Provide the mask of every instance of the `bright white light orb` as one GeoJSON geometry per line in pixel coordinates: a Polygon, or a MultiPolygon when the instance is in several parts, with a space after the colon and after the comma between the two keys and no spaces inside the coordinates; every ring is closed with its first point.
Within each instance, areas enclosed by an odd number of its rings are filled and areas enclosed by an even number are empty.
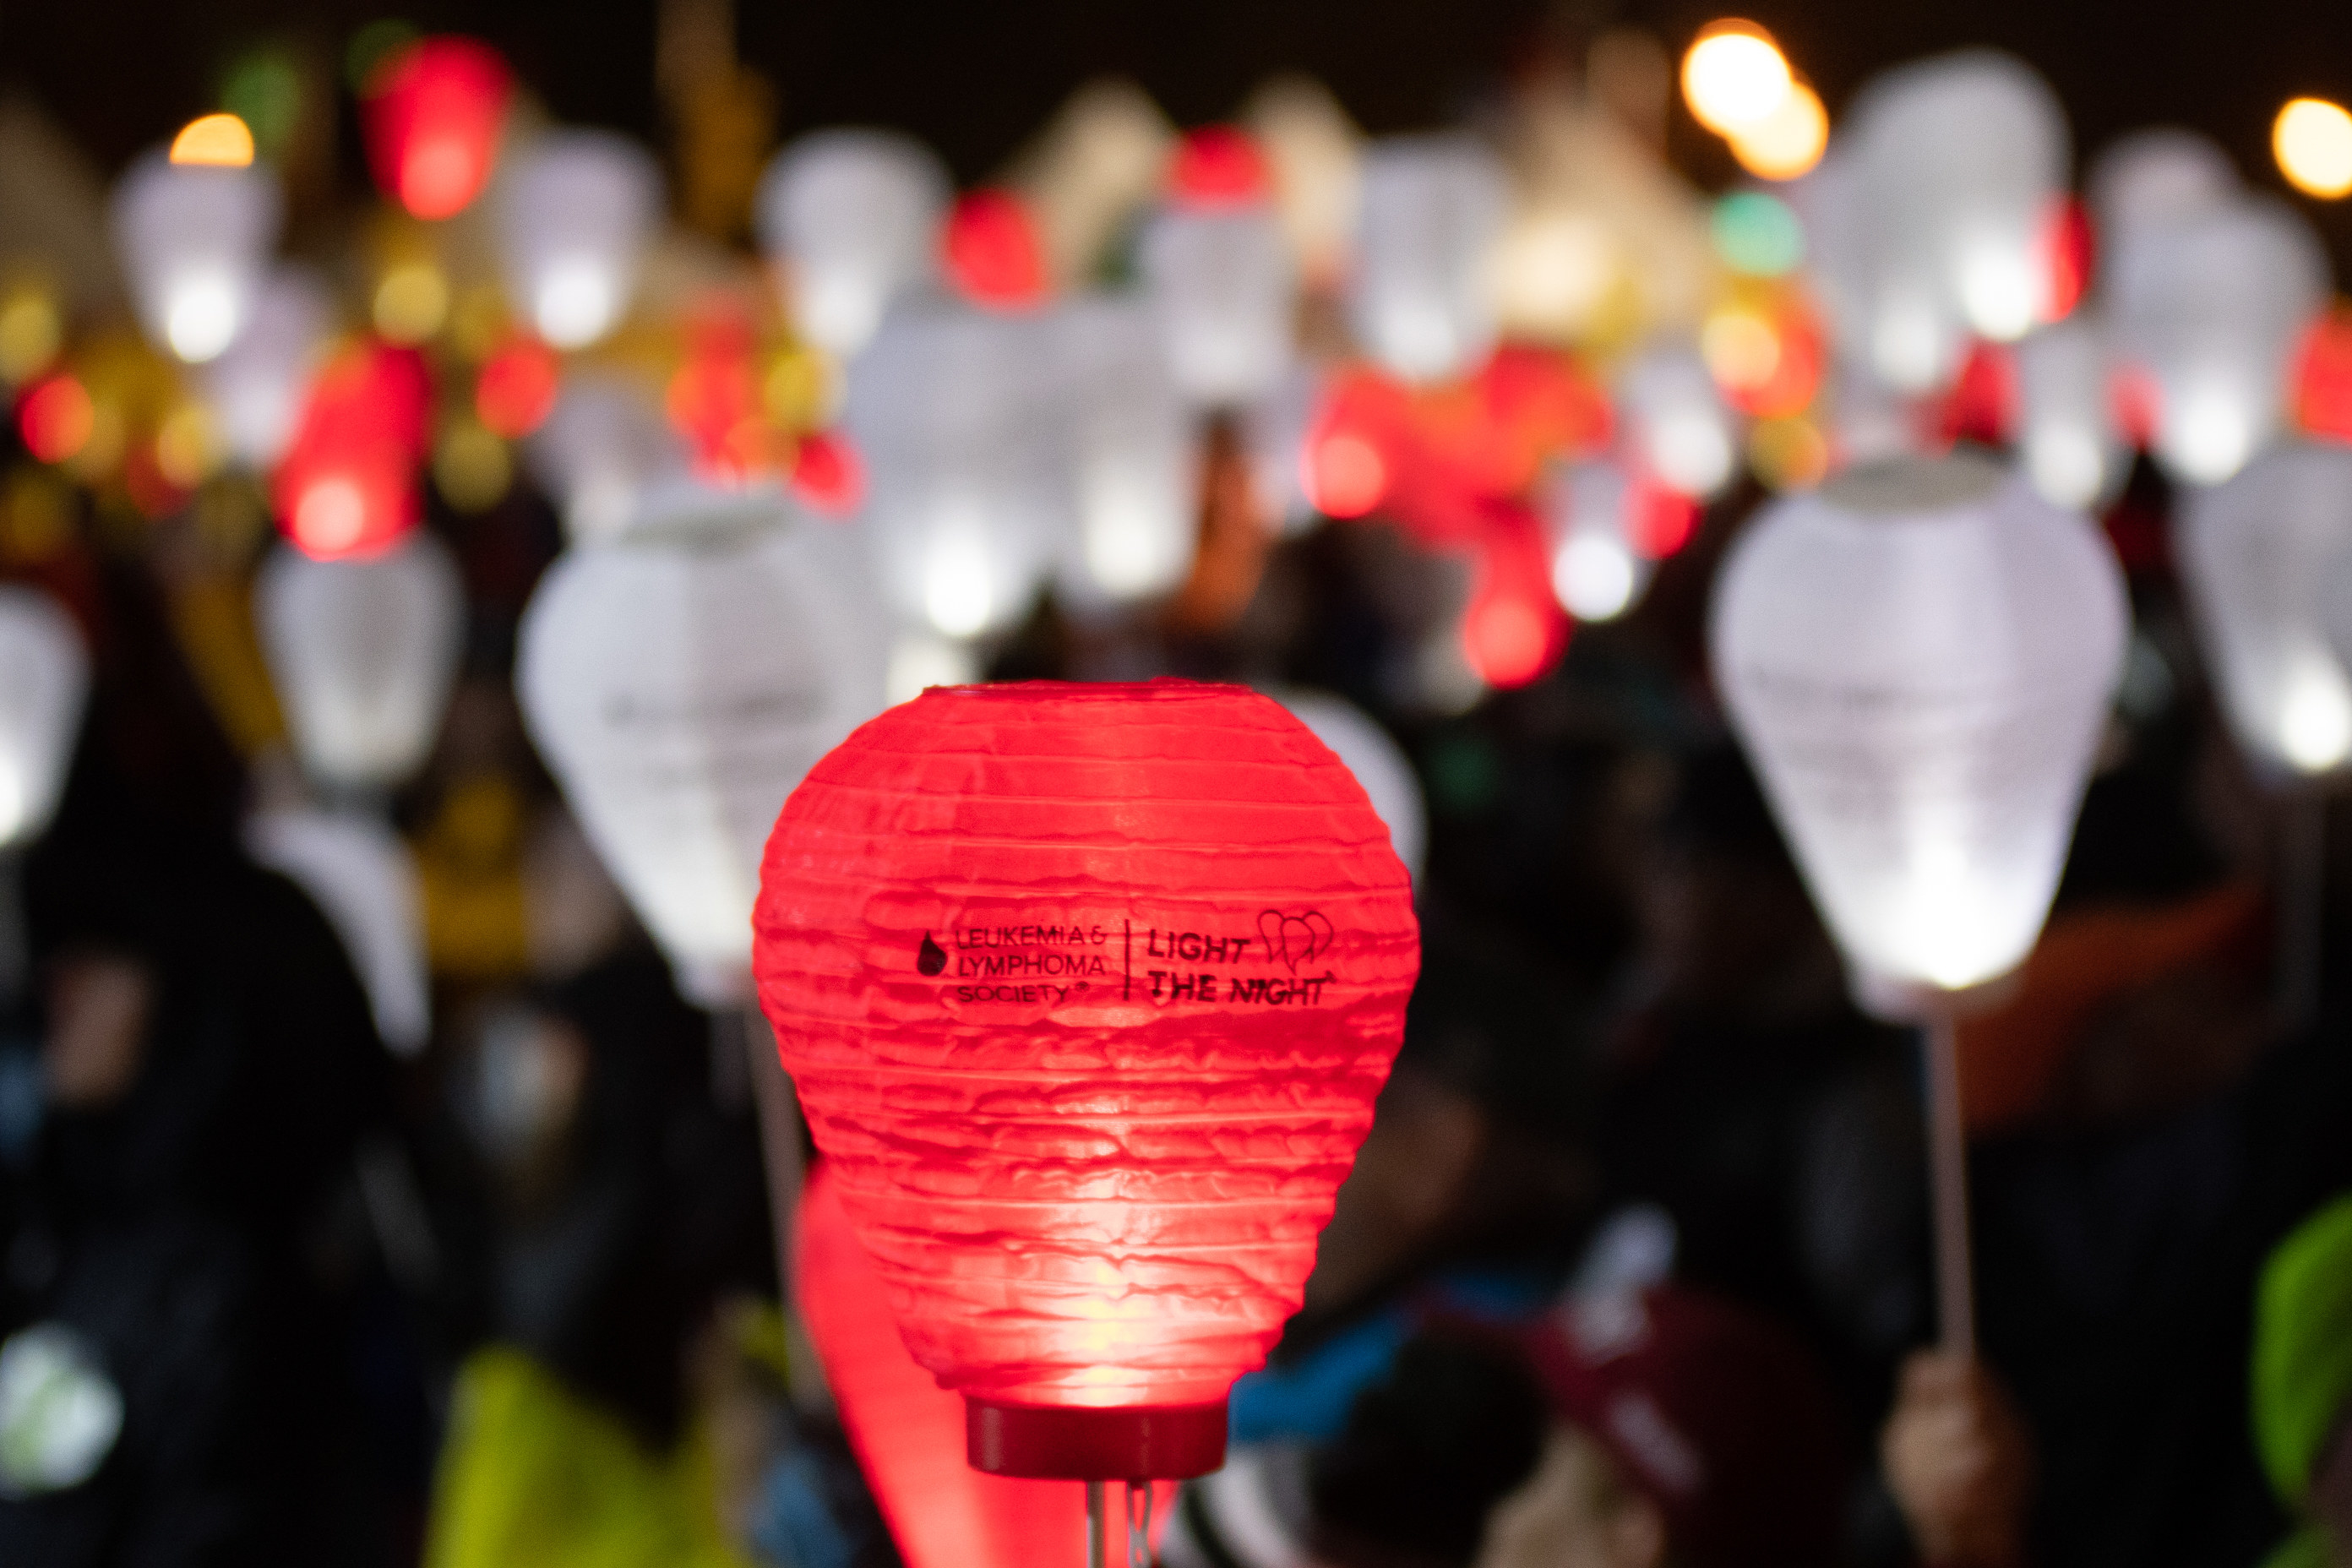
{"type": "Polygon", "coordinates": [[[1621,541],[1593,533],[1571,533],[1556,552],[1553,567],[1553,585],[1563,605],[1580,619],[1597,622],[1613,619],[1626,609],[1633,598],[1637,580],[1633,555],[1621,541]]]}
{"type": "Polygon", "coordinates": [[[1769,38],[1748,24],[1727,24],[1702,35],[1685,57],[1682,80],[1685,99],[1695,117],[1710,129],[1727,135],[1763,125],[1782,107],[1791,89],[1792,77],[1787,59],[1769,38]]]}

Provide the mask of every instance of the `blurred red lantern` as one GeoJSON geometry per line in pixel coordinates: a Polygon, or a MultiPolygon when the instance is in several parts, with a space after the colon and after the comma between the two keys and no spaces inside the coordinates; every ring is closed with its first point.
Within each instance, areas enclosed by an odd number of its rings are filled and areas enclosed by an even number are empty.
{"type": "Polygon", "coordinates": [[[1181,139],[1171,161],[1167,179],[1168,196],[1175,205],[1193,209],[1226,208],[1261,204],[1271,196],[1271,177],[1263,151],[1249,133],[1231,125],[1213,125],[1191,132],[1181,139]]]}
{"type": "Polygon", "coordinates": [[[1261,1361],[1299,1300],[1316,1244],[1398,1047],[1419,954],[1409,879],[1379,818],[1347,768],[1277,703],[1239,688],[1163,680],[1137,685],[1037,683],[934,689],[873,720],[818,764],[787,803],[769,844],[754,925],[760,995],[853,1225],[879,1269],[915,1359],[966,1399],[969,1461],[994,1474],[1111,1479],[1203,1474],[1222,1462],[1230,1384],[1261,1361]]]}
{"type": "Polygon", "coordinates": [[[476,387],[476,413],[485,427],[506,439],[518,439],[533,432],[551,414],[560,390],[561,363],[555,350],[535,338],[518,335],[499,347],[482,365],[476,387]]]}
{"type": "Polygon", "coordinates": [[[794,497],[821,515],[837,518],[854,517],[863,504],[865,494],[864,470],[854,446],[845,435],[835,431],[816,431],[802,437],[795,450],[790,485],[794,497]]]}
{"type": "Polygon", "coordinates": [[[1517,503],[1492,509],[1488,531],[1477,546],[1475,577],[1462,628],[1464,650],[1473,669],[1489,685],[1506,689],[1528,684],[1553,666],[1565,651],[1570,628],[1554,593],[1540,519],[1530,509],[1517,503]]]}
{"type": "Polygon", "coordinates": [[[415,217],[447,219],[468,206],[483,189],[491,173],[512,88],[510,74],[498,52],[476,40],[457,36],[423,38],[396,54],[371,77],[362,102],[363,131],[372,169],[379,186],[415,217]]]}
{"type": "Polygon", "coordinates": [[[1034,217],[1016,195],[1002,189],[982,189],[967,194],[955,203],[945,224],[941,243],[945,274],[957,291],[975,304],[1000,310],[1026,310],[1043,303],[1050,289],[1042,246],[1034,217]]]}
{"type": "Polygon", "coordinates": [[[415,352],[373,345],[351,353],[322,370],[311,386],[298,429],[273,479],[273,501],[280,527],[299,549],[321,560],[373,555],[388,547],[418,521],[415,470],[427,445],[431,383],[415,352]]]}

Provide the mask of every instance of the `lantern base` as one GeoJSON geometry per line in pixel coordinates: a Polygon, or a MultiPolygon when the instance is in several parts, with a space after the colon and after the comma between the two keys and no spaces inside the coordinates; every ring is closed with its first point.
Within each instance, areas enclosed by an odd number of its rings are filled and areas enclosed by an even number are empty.
{"type": "Polygon", "coordinates": [[[1985,982],[1957,989],[1948,989],[1854,967],[1848,970],[1849,989],[1861,1011],[1884,1022],[1907,1026],[1972,1016],[1993,1010],[2014,999],[2021,984],[2021,969],[2014,969],[1985,982]]]}
{"type": "Polygon", "coordinates": [[[1183,1479],[1214,1471],[1223,1463],[1228,1426],[1227,1403],[1120,1408],[1045,1406],[997,1403],[966,1394],[967,1461],[975,1469],[990,1474],[1034,1479],[1107,1480],[1183,1479]]]}

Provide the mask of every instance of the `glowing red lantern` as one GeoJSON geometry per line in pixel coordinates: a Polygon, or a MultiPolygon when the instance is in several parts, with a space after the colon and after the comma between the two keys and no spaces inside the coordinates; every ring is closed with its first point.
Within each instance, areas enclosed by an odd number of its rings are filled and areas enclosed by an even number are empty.
{"type": "Polygon", "coordinates": [[[940,1382],[966,1397],[968,1459],[990,1473],[1100,1479],[1187,1477],[1222,1462],[1230,1384],[1260,1362],[1299,1301],[1315,1246],[1395,1054],[1419,958],[1410,883],[1381,821],[1346,766],[1279,704],[1239,688],[1164,679],[1138,685],[1035,683],[933,689],[867,723],[815,766],[786,804],[768,847],[754,930],[761,998],[852,1223],[880,1270],[908,1349],[940,1382]]]}
{"type": "Polygon", "coordinates": [[[1540,519],[1522,504],[1492,508],[1487,533],[1476,545],[1474,584],[1462,626],[1463,648],[1474,671],[1490,686],[1507,689],[1529,684],[1551,668],[1564,654],[1571,629],[1554,592],[1540,519]]]}
{"type": "Polygon", "coordinates": [[[855,447],[845,434],[835,431],[814,431],[802,437],[795,449],[791,475],[791,489],[795,498],[820,515],[836,518],[853,517],[863,504],[865,493],[864,469],[855,447]]]}
{"type": "Polygon", "coordinates": [[[1265,155],[1255,138],[1235,126],[1213,125],[1192,131],[1182,138],[1171,160],[1167,181],[1168,193],[1173,204],[1192,209],[1219,209],[1255,205],[1270,199],[1272,182],[1265,155]]]}
{"type": "Polygon", "coordinates": [[[941,243],[945,275],[958,291],[975,304],[1000,310],[1027,310],[1042,303],[1050,290],[1044,253],[1034,219],[1017,195],[1004,190],[985,189],[970,193],[957,201],[946,220],[941,243]]]}
{"type": "Polygon", "coordinates": [[[483,189],[492,170],[511,89],[511,77],[497,51],[476,40],[456,36],[421,38],[389,60],[371,78],[362,105],[363,130],[372,169],[379,186],[415,217],[447,219],[469,205],[483,189]]]}
{"type": "Polygon", "coordinates": [[[322,371],[311,387],[298,430],[273,479],[273,502],[281,527],[298,548],[318,560],[371,556],[385,550],[418,521],[415,471],[427,442],[431,387],[418,354],[379,345],[346,355],[322,371]]]}
{"type": "Polygon", "coordinates": [[[482,365],[476,387],[476,413],[485,427],[507,439],[519,439],[537,429],[552,412],[560,390],[561,363],[554,350],[535,338],[517,334],[497,349],[482,365]]]}

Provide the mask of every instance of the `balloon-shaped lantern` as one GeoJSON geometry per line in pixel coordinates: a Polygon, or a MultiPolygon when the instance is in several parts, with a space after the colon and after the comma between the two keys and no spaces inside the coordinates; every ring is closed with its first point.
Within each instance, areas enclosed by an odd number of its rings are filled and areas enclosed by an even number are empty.
{"type": "Polygon", "coordinates": [[[2175,522],[2174,541],[2195,626],[2213,664],[2225,714],[2242,751],[2258,769],[2275,780],[2316,779],[2352,764],[2352,681],[2327,633],[2326,594],[2336,574],[2352,562],[2352,447],[2305,441],[2273,448],[2222,484],[2190,494],[2175,522]]]}
{"type": "Polygon", "coordinates": [[[1044,683],[935,689],[879,717],[820,763],[786,805],[768,847],[757,918],[760,995],[851,1222],[880,1268],[909,1350],[940,1382],[965,1395],[970,1462],[992,1473],[1110,1480],[1203,1474],[1222,1462],[1230,1384],[1260,1362],[1298,1302],[1316,1245],[1398,1046],[1419,954],[1409,879],[1364,792],[1337,758],[1276,703],[1241,689],[1165,679],[1139,685],[1044,683]]]}
{"type": "Polygon", "coordinates": [[[248,323],[229,348],[203,368],[202,382],[228,451],[257,470],[265,470],[278,459],[294,436],[312,376],[325,351],[334,320],[332,297],[324,283],[308,268],[288,264],[275,269],[262,286],[248,323]]]}
{"type": "Polygon", "coordinates": [[[1056,570],[1056,588],[1068,606],[1080,611],[1167,593],[1179,585],[1192,561],[1197,527],[1197,468],[1189,421],[1170,373],[1162,342],[1147,308],[1138,301],[1099,297],[1078,300],[1061,311],[1055,323],[1062,359],[1057,396],[1066,401],[1055,423],[1068,445],[1071,531],[1056,570]]]}
{"type": "Polygon", "coordinates": [[[2063,112],[2045,81],[2021,62],[1990,50],[1967,50],[1900,68],[1879,78],[1859,95],[1846,120],[1866,228],[1871,293],[1869,361],[1895,386],[1916,390],[1937,386],[1957,371],[1968,332],[2000,341],[2018,339],[2049,313],[2048,227],[2065,186],[2070,149],[2063,112]]]}
{"type": "Polygon", "coordinates": [[[2109,496],[2124,479],[2129,458],[2113,416],[2112,368],[2105,336],[2098,326],[2078,315],[2040,329],[2017,346],[2016,362],[2021,414],[2021,447],[2023,468],[2038,489],[2056,505],[2077,509],[2093,508],[2109,496]]]}
{"type": "Polygon", "coordinates": [[[1051,403],[1056,354],[1053,316],[999,314],[940,298],[904,301],[849,370],[843,420],[866,466],[869,490],[865,515],[883,589],[901,614],[951,637],[969,637],[1009,626],[1026,613],[1066,517],[1065,436],[1051,403]]]}
{"type": "Polygon", "coordinates": [[[751,920],[764,837],[784,798],[814,760],[881,706],[885,632],[855,537],[835,524],[804,521],[757,491],[732,497],[675,482],[647,492],[631,526],[612,539],[575,545],[542,578],[520,625],[517,687],[529,729],[593,844],[667,955],[688,998],[708,1008],[736,1006],[750,1000],[751,920]]]}
{"type": "Polygon", "coordinates": [[[2241,193],[2240,178],[2228,153],[2206,135],[2177,127],[2157,127],[2132,132],[2107,145],[2092,163],[2084,182],[2088,203],[2101,239],[2102,262],[2111,262],[2116,247],[2127,234],[2147,224],[2169,222],[2200,210],[2225,205],[2241,193]]]}
{"type": "Polygon", "coordinates": [[[1273,391],[1292,362],[1297,271],[1273,203],[1270,180],[1258,150],[1238,132],[1194,132],[1180,148],[1167,201],[1144,229],[1137,258],[1177,385],[1187,399],[1203,406],[1234,406],[1253,403],[1273,391]],[[1202,172],[1239,169],[1236,176],[1212,179],[1202,172]]]}
{"type": "Polygon", "coordinates": [[[1352,321],[1358,340],[1385,368],[1412,381],[1434,381],[1466,374],[1486,356],[1497,334],[1492,258],[1507,216],[1507,184],[1499,160],[1479,142],[1462,134],[1385,138],[1372,145],[1363,167],[1355,269],[1349,284],[1352,321]]]}
{"type": "Polygon", "coordinates": [[[2294,353],[2326,300],[2330,279],[2325,251],[2308,222],[2275,197],[2248,194],[2220,204],[2195,205],[2170,219],[2151,218],[2113,237],[2105,273],[2107,313],[2121,357],[2143,375],[2156,396],[2153,455],[2174,478],[2209,485],[2229,478],[2273,437],[2282,420],[2294,353]]]}
{"type": "Polygon", "coordinates": [[[1400,860],[1417,881],[1420,877],[1427,838],[1427,812],[1420,784],[1407,756],[1388,731],[1360,710],[1336,696],[1311,690],[1281,690],[1274,695],[1349,768],[1390,832],[1391,845],[1400,860]]]}
{"type": "Polygon", "coordinates": [[[1641,486],[1615,462],[1596,459],[1574,465],[1552,479],[1546,500],[1551,542],[1551,584],[1561,606],[1581,621],[1606,622],[1623,615],[1636,604],[1654,572],[1654,563],[1640,549],[1634,510],[1642,502],[1641,486]]]}
{"type": "Polygon", "coordinates": [[[160,149],[142,156],[121,178],[111,198],[112,234],[142,326],[150,340],[188,363],[204,363],[227,349],[246,325],[278,239],[283,204],[275,177],[263,166],[175,163],[160,149]]]}
{"type": "Polygon", "coordinates": [[[1651,476],[1680,494],[1702,500],[1717,495],[1729,484],[1738,469],[1738,432],[1733,413],[1725,404],[1702,356],[1688,343],[1650,348],[1627,365],[1618,384],[1618,403],[1640,464],[1651,476]]]}
{"type": "Polygon", "coordinates": [[[457,567],[445,545],[419,529],[380,555],[324,561],[281,545],[258,574],[257,613],[263,647],[298,753],[309,773],[331,789],[343,792],[383,792],[403,782],[423,765],[439,731],[457,668],[464,630],[465,596],[457,567]]]}
{"type": "Polygon", "coordinates": [[[89,661],[79,632],[69,616],[46,594],[19,584],[0,584],[0,852],[22,844],[43,831],[55,813],[71,756],[89,686],[89,661]]]}
{"type": "Polygon", "coordinates": [[[379,187],[415,217],[436,220],[452,217],[472,204],[490,177],[513,88],[510,74],[499,54],[483,43],[462,37],[432,37],[411,43],[372,72],[363,92],[362,120],[371,168],[379,187]]]}
{"type": "Polygon", "coordinates": [[[1734,545],[1717,586],[1709,635],[1717,684],[1865,1007],[1883,1016],[1929,1020],[1940,1276],[1946,1342],[1964,1349],[1973,1339],[1963,1172],[1950,1016],[2021,963],[2035,942],[2056,887],[2124,649],[2128,614],[2120,571],[2095,527],[1982,457],[1961,454],[1853,469],[1817,491],[1780,500],[1734,545]]]}
{"type": "Polygon", "coordinates": [[[756,206],[762,248],[785,272],[785,292],[795,330],[845,362],[859,351],[877,329],[893,295],[929,275],[939,226],[951,196],[950,179],[934,153],[915,140],[893,132],[839,128],[804,135],[777,154],[762,178],[756,206]]]}
{"type": "Polygon", "coordinates": [[[661,211],[662,178],[652,158],[629,138],[609,132],[569,130],[544,134],[510,159],[496,196],[501,254],[511,298],[540,335],[558,349],[580,349],[605,336],[623,319],[634,292],[639,263],[661,211]]]}

